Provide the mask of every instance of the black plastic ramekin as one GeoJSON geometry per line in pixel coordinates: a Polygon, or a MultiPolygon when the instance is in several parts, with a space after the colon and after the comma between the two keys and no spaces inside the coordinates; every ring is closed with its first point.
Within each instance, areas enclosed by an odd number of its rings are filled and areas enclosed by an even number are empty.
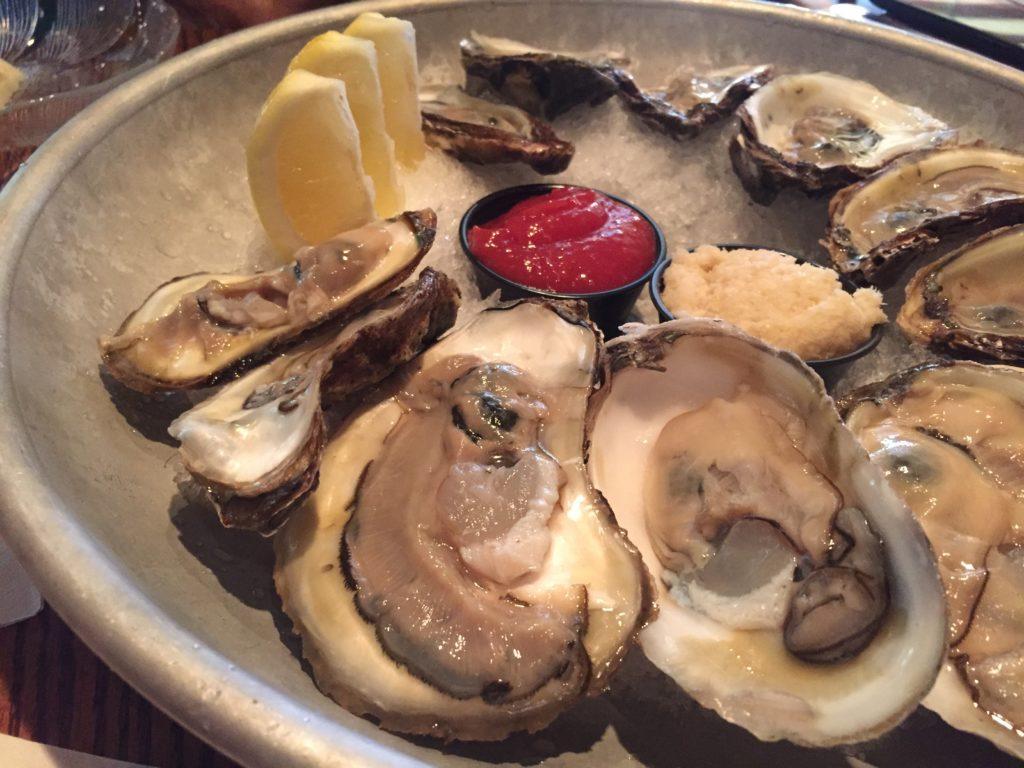
{"type": "Polygon", "coordinates": [[[487,295],[498,289],[503,300],[531,297],[584,300],[588,305],[591,318],[602,330],[607,338],[619,334],[619,326],[626,321],[644,285],[666,260],[666,243],[660,228],[647,213],[627,200],[598,190],[593,190],[629,207],[638,213],[653,230],[655,242],[655,250],[650,268],[640,277],[620,287],[600,292],[588,293],[559,293],[537,289],[505,278],[479,261],[469,248],[468,233],[473,226],[490,222],[523,200],[563,188],[593,189],[577,185],[539,183],[506,188],[490,194],[473,204],[463,215],[459,230],[461,247],[475,269],[481,295],[487,295]]]}
{"type": "MultiPolygon", "coordinates": [[[[807,360],[806,363],[820,372],[848,363],[870,352],[881,340],[886,323],[881,323],[874,326],[868,339],[862,345],[847,353],[819,360],[807,360]]],[[[649,289],[651,298],[662,321],[671,320],[675,317],[665,304],[662,298],[661,292],[664,286],[664,272],[671,263],[671,259],[667,259],[658,265],[652,276],[649,289]]],[[[770,250],[792,256],[799,263],[812,263],[800,257],[782,250],[758,245],[738,244],[716,244],[722,250],[770,250]]],[[[852,294],[859,287],[843,275],[838,275],[841,285],[845,291],[852,294]]]]}

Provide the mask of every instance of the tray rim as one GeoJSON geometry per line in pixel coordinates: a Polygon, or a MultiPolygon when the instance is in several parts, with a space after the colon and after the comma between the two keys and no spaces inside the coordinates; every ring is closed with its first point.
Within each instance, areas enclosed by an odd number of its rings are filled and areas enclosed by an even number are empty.
{"type": "MultiPolygon", "coordinates": [[[[530,0],[366,0],[294,16],[225,36],[161,63],[113,90],[74,118],[39,148],[0,193],[0,374],[0,532],[51,604],[92,650],[157,707],[221,751],[244,765],[272,768],[297,765],[421,766],[424,762],[297,705],[285,692],[236,667],[159,610],[133,582],[121,563],[88,535],[45,482],[45,473],[18,412],[9,353],[10,298],[24,247],[37,219],[67,173],[111,131],[147,105],[198,76],[261,47],[288,41],[369,10],[399,14],[471,5],[526,5],[530,0]]],[[[713,13],[758,18],[868,42],[974,74],[1024,95],[1024,73],[952,45],[874,23],[844,19],[800,8],[750,0],[633,0],[632,6],[675,6],[713,9],[713,13]]],[[[619,0],[574,0],[580,5],[620,5],[619,0]]]]}

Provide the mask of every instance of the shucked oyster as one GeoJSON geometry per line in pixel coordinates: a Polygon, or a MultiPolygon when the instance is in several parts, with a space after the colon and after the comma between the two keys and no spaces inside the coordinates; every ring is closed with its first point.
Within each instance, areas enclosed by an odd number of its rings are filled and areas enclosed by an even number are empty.
{"type": "Polygon", "coordinates": [[[1003,749],[1024,759],[1024,371],[1011,367],[960,363],[911,369],[878,384],[856,391],[842,401],[848,423],[895,489],[917,515],[937,554],[948,605],[949,657],[934,688],[923,703],[955,727],[985,737],[1003,749]]]}
{"type": "Polygon", "coordinates": [[[899,326],[915,343],[943,350],[974,353],[1009,362],[1024,362],[1024,224],[990,233],[920,269],[906,286],[906,300],[897,318],[899,326]]]}
{"type": "Polygon", "coordinates": [[[595,418],[589,465],[594,484],[608,500],[658,582],[659,617],[639,634],[647,657],[697,700],[765,740],[789,739],[802,744],[821,746],[867,739],[896,725],[931,687],[944,655],[945,612],[935,561],[920,528],[841,421],[819,378],[793,355],[772,348],[718,321],[679,320],[648,328],[638,326],[608,345],[613,382],[595,418]]]}
{"type": "Polygon", "coordinates": [[[809,193],[826,192],[865,177],[897,157],[911,151],[947,143],[955,139],[955,131],[922,110],[896,101],[868,83],[825,72],[779,76],[752,96],[738,110],[741,129],[730,148],[734,169],[751,196],[758,202],[769,203],[783,186],[795,186],[809,193]]]}
{"type": "Polygon", "coordinates": [[[544,174],[559,173],[567,168],[574,154],[574,145],[558,138],[551,126],[518,108],[471,96],[456,86],[421,90],[420,101],[425,136],[428,143],[450,153],[460,159],[482,164],[521,162],[544,174]]]}
{"type": "Polygon", "coordinates": [[[115,334],[99,340],[104,363],[112,375],[127,386],[143,392],[203,387],[264,357],[326,321],[350,316],[386,295],[409,276],[433,242],[436,224],[435,213],[428,209],[373,223],[297,251],[295,261],[278,269],[251,275],[199,273],[175,279],[160,286],[125,320],[115,334]]]}
{"type": "Polygon", "coordinates": [[[972,145],[914,153],[900,159],[866,180],[843,189],[832,198],[829,207],[830,220],[825,243],[835,268],[843,273],[871,283],[882,283],[909,259],[936,246],[942,235],[976,225],[996,226],[1024,221],[1024,155],[978,145],[972,145]]]}
{"type": "Polygon", "coordinates": [[[322,405],[334,403],[385,378],[397,367],[407,362],[454,323],[460,293],[451,278],[427,268],[414,284],[404,287],[348,323],[340,332],[334,331],[311,340],[229,384],[207,400],[180,416],[170,425],[170,434],[181,441],[180,455],[196,486],[204,492],[225,525],[273,533],[298,501],[315,485],[324,443],[324,421],[322,405]]]}
{"type": "Polygon", "coordinates": [[[664,86],[650,90],[641,89],[630,74],[620,69],[616,74],[620,88],[619,92],[628,107],[654,128],[676,139],[692,137],[709,124],[729,115],[753,93],[774,77],[774,69],[767,65],[753,66],[742,65],[699,74],[685,67],[676,71],[664,86]]]}
{"type": "Polygon", "coordinates": [[[471,31],[469,38],[460,42],[462,61],[466,74],[466,89],[472,96],[493,92],[506,101],[541,117],[552,119],[580,104],[596,105],[608,100],[618,89],[616,70],[629,61],[616,54],[579,54],[548,51],[511,40],[486,36],[471,31]]]}
{"type": "Polygon", "coordinates": [[[578,304],[524,302],[484,312],[428,350],[405,373],[396,393],[355,413],[327,449],[317,491],[275,538],[277,588],[299,634],[320,688],[354,713],[374,715],[385,728],[448,738],[493,740],[517,730],[542,728],[587,691],[600,691],[651,608],[649,576],[601,497],[593,492],[584,469],[584,432],[590,398],[604,371],[600,338],[578,304]]]}

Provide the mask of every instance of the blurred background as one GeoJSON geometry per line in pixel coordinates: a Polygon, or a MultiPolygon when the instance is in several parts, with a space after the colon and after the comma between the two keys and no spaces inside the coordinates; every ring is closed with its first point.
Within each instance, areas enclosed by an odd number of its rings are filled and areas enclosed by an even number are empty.
{"type": "MultiPolygon", "coordinates": [[[[6,181],[37,146],[69,118],[124,80],[168,57],[222,35],[299,12],[335,4],[327,0],[1,0],[0,5],[0,186],[6,181]]],[[[791,0],[795,4],[834,15],[908,27],[968,47],[1015,66],[1024,66],[1024,4],[1019,0],[856,0],[847,3],[834,0],[791,0]]]]}

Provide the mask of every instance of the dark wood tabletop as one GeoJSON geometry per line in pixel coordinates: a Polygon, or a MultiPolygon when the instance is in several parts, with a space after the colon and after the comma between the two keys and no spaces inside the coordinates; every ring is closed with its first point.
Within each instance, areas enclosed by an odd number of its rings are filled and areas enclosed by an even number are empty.
{"type": "Polygon", "coordinates": [[[46,607],[38,616],[0,630],[0,732],[53,746],[159,768],[235,768],[236,764],[193,736],[146,701],[92,653],[51,608],[46,607]]]}

